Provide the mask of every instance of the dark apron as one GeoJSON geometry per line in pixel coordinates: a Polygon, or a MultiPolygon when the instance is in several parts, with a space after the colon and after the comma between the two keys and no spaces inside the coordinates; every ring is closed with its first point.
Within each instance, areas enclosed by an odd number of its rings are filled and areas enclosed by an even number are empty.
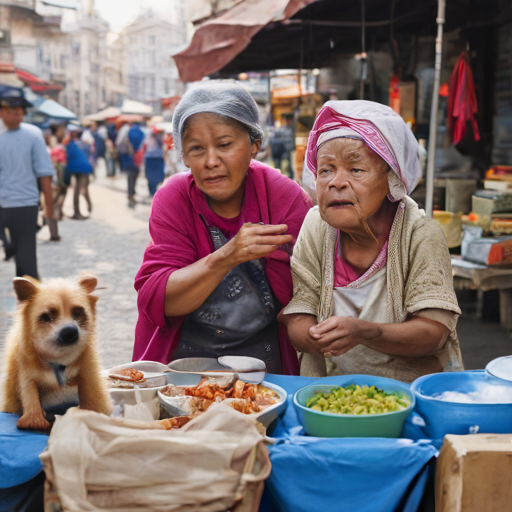
{"type": "MultiPolygon", "coordinates": [[[[191,357],[217,357],[225,355],[240,355],[258,358],[265,362],[269,373],[281,374],[281,363],[277,316],[274,298],[265,274],[261,260],[257,259],[237,266],[228,274],[200,307],[185,317],[182,327],[178,344],[172,355],[173,360],[191,357]]],[[[219,249],[228,241],[219,229],[208,226],[215,250],[219,249]]]]}

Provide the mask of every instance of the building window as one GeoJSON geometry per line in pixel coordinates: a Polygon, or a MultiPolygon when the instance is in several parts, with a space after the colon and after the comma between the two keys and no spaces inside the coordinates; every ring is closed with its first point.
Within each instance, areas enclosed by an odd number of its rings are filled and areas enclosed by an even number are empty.
{"type": "Polygon", "coordinates": [[[157,64],[156,63],[156,54],[155,50],[151,50],[149,53],[150,60],[150,64],[153,65],[157,64]]]}
{"type": "Polygon", "coordinates": [[[137,86],[136,77],[130,76],[129,79],[129,85],[130,95],[132,98],[136,98],[137,96],[137,86]]]}
{"type": "Polygon", "coordinates": [[[149,79],[149,94],[150,98],[154,98],[155,96],[155,78],[154,76],[150,76],[149,79]]]}
{"type": "Polygon", "coordinates": [[[156,40],[154,35],[150,35],[149,38],[149,43],[150,45],[154,45],[156,40]]]}
{"type": "Polygon", "coordinates": [[[145,77],[140,77],[139,80],[138,95],[138,99],[143,100],[145,99],[146,95],[146,81],[145,77]]]}
{"type": "Polygon", "coordinates": [[[162,83],[163,81],[163,94],[165,95],[169,94],[169,81],[167,78],[163,78],[162,83]]]}

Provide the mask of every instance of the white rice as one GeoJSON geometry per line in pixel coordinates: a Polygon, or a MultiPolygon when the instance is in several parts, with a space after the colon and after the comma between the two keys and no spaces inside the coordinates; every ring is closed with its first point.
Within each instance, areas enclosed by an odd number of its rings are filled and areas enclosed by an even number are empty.
{"type": "Polygon", "coordinates": [[[488,385],[484,385],[478,390],[466,393],[451,391],[447,391],[433,395],[433,398],[443,401],[459,403],[488,404],[512,404],[512,387],[488,385]]]}

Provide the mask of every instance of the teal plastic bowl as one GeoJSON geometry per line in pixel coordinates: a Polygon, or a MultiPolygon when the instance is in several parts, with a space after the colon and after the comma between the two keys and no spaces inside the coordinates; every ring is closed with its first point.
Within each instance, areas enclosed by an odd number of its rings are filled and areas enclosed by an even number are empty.
{"type": "Polygon", "coordinates": [[[410,390],[407,384],[391,379],[367,375],[345,375],[347,376],[331,377],[320,380],[316,383],[302,388],[295,393],[293,401],[299,420],[307,434],[316,437],[375,437],[396,438],[400,437],[404,423],[414,408],[416,402],[414,394],[410,390]],[[335,414],[313,410],[306,407],[307,401],[318,392],[330,392],[332,388],[340,386],[345,387],[352,384],[375,386],[389,393],[394,392],[401,392],[408,396],[410,401],[410,406],[400,411],[371,415],[362,415],[335,414]]]}

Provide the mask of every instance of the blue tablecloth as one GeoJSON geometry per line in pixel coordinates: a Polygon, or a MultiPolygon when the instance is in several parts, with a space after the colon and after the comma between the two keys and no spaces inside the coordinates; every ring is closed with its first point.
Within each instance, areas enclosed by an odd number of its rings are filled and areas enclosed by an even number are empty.
{"type": "MultiPolygon", "coordinates": [[[[409,439],[360,438],[343,438],[329,439],[304,436],[292,402],[293,395],[298,389],[319,380],[311,378],[268,375],[267,380],[284,388],[289,393],[287,410],[278,421],[270,435],[276,439],[276,444],[269,448],[273,469],[267,482],[264,502],[260,510],[267,512],[289,511],[342,510],[353,512],[416,512],[425,487],[429,465],[439,453],[433,441],[423,439],[421,427],[411,420],[407,422],[404,433],[409,439]]],[[[322,379],[322,383],[336,383],[336,376],[322,379]]]]}
{"type": "MultiPolygon", "coordinates": [[[[277,442],[269,448],[273,469],[267,483],[261,510],[266,512],[328,510],[344,510],[352,512],[416,512],[426,484],[428,466],[438,454],[436,443],[422,438],[421,427],[409,420],[405,426],[403,439],[357,438],[334,439],[316,438],[303,435],[291,400],[296,390],[317,380],[312,378],[268,375],[267,380],[282,387],[289,393],[287,410],[277,421],[271,433],[277,442]]],[[[48,437],[44,434],[20,431],[16,427],[17,416],[0,412],[0,489],[9,488],[27,481],[42,471],[39,455],[46,445],[48,437]]],[[[336,382],[336,377],[322,379],[323,383],[336,382]]]]}
{"type": "Polygon", "coordinates": [[[0,413],[0,489],[10,488],[28,481],[37,475],[42,469],[42,465],[39,458],[39,454],[46,448],[48,435],[41,433],[19,430],[17,429],[16,424],[19,417],[13,414],[0,413]]]}

